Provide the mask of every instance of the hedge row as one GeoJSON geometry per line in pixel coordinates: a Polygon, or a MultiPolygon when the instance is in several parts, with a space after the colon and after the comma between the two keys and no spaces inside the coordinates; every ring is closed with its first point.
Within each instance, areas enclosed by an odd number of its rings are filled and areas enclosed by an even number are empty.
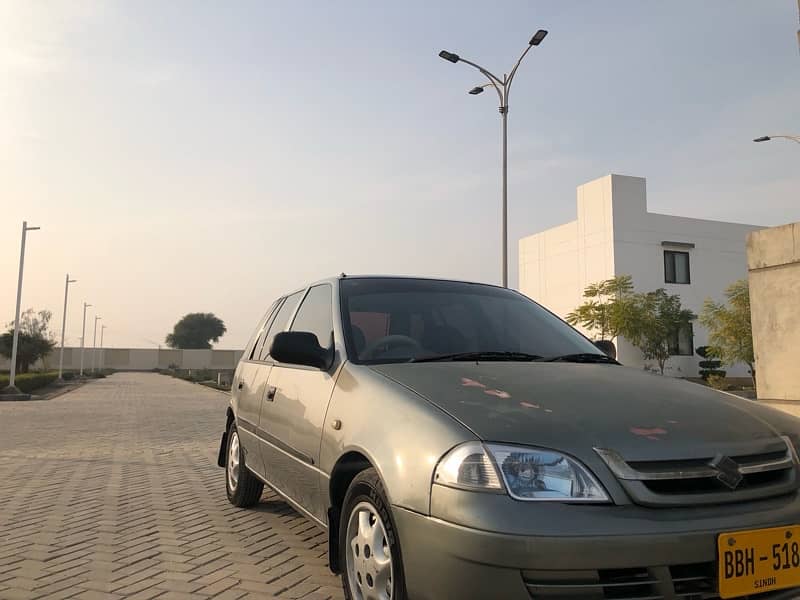
{"type": "MultiPolygon", "coordinates": [[[[29,393],[35,390],[50,384],[56,380],[58,376],[58,372],[46,372],[42,373],[30,373],[18,374],[15,378],[15,385],[21,392],[29,393]]],[[[5,374],[0,375],[0,389],[6,387],[9,382],[9,376],[5,374]]]]}

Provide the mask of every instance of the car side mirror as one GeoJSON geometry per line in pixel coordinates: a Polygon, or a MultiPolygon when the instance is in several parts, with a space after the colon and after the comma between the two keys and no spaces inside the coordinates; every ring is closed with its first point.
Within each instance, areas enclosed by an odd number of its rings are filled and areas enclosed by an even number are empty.
{"type": "Polygon", "coordinates": [[[598,340],[594,342],[595,346],[612,359],[616,359],[617,353],[616,348],[613,342],[609,340],[598,340]]]}
{"type": "Polygon", "coordinates": [[[321,347],[315,334],[308,332],[296,331],[280,332],[275,336],[270,349],[270,356],[275,360],[283,363],[309,366],[324,370],[331,367],[333,355],[333,346],[326,348],[321,347]]]}

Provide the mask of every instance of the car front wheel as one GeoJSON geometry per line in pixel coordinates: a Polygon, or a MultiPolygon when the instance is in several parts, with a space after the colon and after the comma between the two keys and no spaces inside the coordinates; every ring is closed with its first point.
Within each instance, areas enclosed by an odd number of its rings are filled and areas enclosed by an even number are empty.
{"type": "Polygon", "coordinates": [[[241,446],[235,422],[231,422],[227,438],[226,467],[226,486],[227,496],[232,505],[239,507],[248,507],[258,503],[263,490],[263,483],[254,476],[245,465],[244,452],[241,446]]]}
{"type": "Polygon", "coordinates": [[[340,527],[340,556],[345,558],[342,576],[345,597],[349,600],[406,600],[402,563],[399,542],[382,482],[374,469],[370,468],[358,474],[349,487],[345,498],[340,527]]]}

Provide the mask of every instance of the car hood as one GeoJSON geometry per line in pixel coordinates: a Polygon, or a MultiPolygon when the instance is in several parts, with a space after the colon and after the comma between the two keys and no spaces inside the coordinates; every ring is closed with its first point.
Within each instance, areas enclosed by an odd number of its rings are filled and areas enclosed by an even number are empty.
{"type": "Polygon", "coordinates": [[[759,406],[754,402],[716,391],[704,386],[620,366],[603,364],[486,362],[450,362],[446,363],[405,363],[372,366],[374,370],[425,398],[462,423],[483,440],[552,448],[578,455],[592,454],[592,448],[611,448],[627,460],[649,460],[707,458],[721,453],[731,456],[760,453],[767,446],[773,446],[787,426],[800,432],[799,421],[759,406]]]}

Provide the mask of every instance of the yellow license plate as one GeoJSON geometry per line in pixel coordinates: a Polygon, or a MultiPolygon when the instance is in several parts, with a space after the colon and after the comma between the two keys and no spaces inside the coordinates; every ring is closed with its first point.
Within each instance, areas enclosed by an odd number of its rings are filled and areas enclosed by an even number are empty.
{"type": "Polygon", "coordinates": [[[719,594],[722,599],[727,599],[800,586],[800,526],[788,526],[777,528],[725,533],[718,536],[718,564],[719,594]]]}

